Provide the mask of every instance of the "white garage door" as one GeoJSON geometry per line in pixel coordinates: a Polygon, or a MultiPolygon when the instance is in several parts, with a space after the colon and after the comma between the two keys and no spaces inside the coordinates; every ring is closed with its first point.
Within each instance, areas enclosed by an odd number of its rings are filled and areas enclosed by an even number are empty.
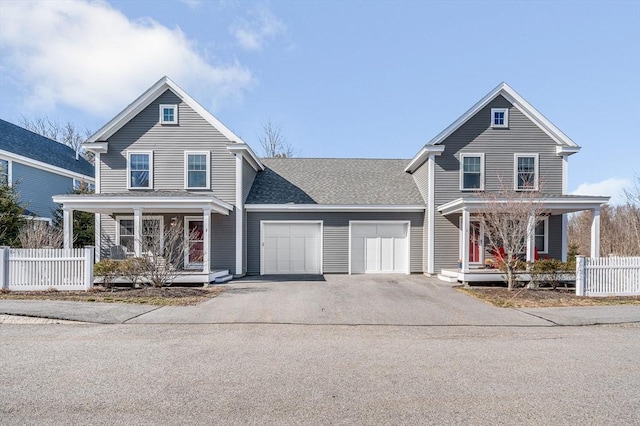
{"type": "Polygon", "coordinates": [[[262,256],[263,262],[261,274],[321,274],[321,222],[262,222],[262,256]]]}
{"type": "Polygon", "coordinates": [[[409,273],[409,222],[351,222],[351,273],[409,273]]]}

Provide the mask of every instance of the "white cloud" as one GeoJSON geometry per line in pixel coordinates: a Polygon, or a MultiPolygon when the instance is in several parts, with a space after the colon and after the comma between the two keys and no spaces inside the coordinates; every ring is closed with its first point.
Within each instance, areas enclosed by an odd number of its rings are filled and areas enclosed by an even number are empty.
{"type": "Polygon", "coordinates": [[[267,42],[286,32],[286,27],[284,23],[277,18],[274,14],[264,7],[258,7],[251,13],[252,19],[250,20],[242,19],[230,28],[230,32],[234,35],[239,46],[248,51],[262,51],[267,42]]]}
{"type": "Polygon", "coordinates": [[[179,0],[179,1],[187,6],[191,9],[197,9],[203,4],[203,0],[179,0]]]}
{"type": "Polygon", "coordinates": [[[571,194],[580,195],[611,196],[610,204],[623,204],[626,200],[624,192],[624,189],[631,187],[631,182],[629,179],[613,177],[602,181],[594,183],[584,183],[579,185],[576,190],[571,194]]]}
{"type": "Polygon", "coordinates": [[[242,92],[254,83],[251,72],[237,62],[213,65],[198,51],[195,43],[187,38],[179,28],[170,29],[150,19],[131,20],[105,2],[89,2],[75,1],[3,2],[0,18],[0,67],[7,78],[18,82],[26,95],[24,108],[37,111],[53,109],[58,105],[74,107],[96,115],[112,114],[117,112],[163,75],[167,75],[186,89],[199,94],[195,97],[210,105],[224,98],[241,96],[242,92]]]}

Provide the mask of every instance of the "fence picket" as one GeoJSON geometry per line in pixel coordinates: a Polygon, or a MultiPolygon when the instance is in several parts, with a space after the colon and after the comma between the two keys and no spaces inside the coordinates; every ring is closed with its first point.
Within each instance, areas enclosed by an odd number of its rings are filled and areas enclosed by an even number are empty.
{"type": "Polygon", "coordinates": [[[582,274],[576,282],[576,295],[595,296],[634,295],[640,295],[640,257],[631,257],[609,256],[610,257],[590,258],[585,258],[579,257],[576,267],[578,273],[582,274]]]}

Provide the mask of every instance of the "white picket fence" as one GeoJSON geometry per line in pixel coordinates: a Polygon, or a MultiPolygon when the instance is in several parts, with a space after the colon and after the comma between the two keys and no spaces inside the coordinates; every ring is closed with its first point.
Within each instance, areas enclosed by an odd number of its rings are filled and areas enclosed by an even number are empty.
{"type": "Polygon", "coordinates": [[[0,247],[0,289],[7,289],[13,291],[27,291],[55,289],[60,290],[87,290],[93,286],[94,247],[87,247],[83,249],[17,249],[5,247],[0,247]]]}
{"type": "Polygon", "coordinates": [[[616,257],[616,256],[593,258],[589,258],[581,256],[577,256],[576,261],[576,295],[583,296],[605,296],[628,295],[640,295],[640,257],[616,257]]]}

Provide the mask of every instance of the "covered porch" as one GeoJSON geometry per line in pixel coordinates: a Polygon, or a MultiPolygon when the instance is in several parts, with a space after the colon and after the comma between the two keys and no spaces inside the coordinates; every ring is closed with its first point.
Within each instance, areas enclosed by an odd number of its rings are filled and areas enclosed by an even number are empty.
{"type": "MultiPolygon", "coordinates": [[[[502,199],[487,200],[474,196],[466,196],[439,206],[437,210],[444,216],[460,215],[459,263],[457,268],[443,268],[438,276],[441,280],[452,282],[485,282],[502,281],[502,271],[485,268],[485,254],[486,250],[483,226],[479,218],[492,202],[505,203],[502,199]]],[[[550,218],[557,218],[561,221],[559,249],[560,259],[566,263],[568,249],[567,232],[568,214],[588,210],[592,211],[591,231],[591,257],[598,257],[600,249],[600,210],[602,205],[609,201],[609,197],[565,195],[544,195],[533,199],[538,212],[542,212],[544,218],[529,216],[525,247],[524,260],[530,262],[537,260],[540,244],[545,246],[545,257],[549,257],[551,240],[549,236],[550,230],[549,224],[550,218]],[[543,229],[544,233],[538,231],[539,225],[543,229]]],[[[520,273],[517,279],[521,281],[527,281],[531,278],[525,273],[520,273]]]]}
{"type": "Polygon", "coordinates": [[[95,214],[96,242],[96,261],[105,258],[145,257],[150,255],[150,247],[151,243],[162,252],[175,245],[175,240],[181,245],[181,259],[171,261],[170,267],[178,269],[178,273],[173,282],[178,283],[209,283],[230,277],[228,269],[212,267],[212,214],[227,216],[233,211],[233,206],[209,194],[193,193],[182,191],[151,191],[145,192],[110,194],[73,194],[54,196],[54,202],[62,203],[63,213],[64,248],[68,248],[73,246],[73,212],[77,210],[95,214]],[[165,241],[170,234],[172,241],[165,241]],[[172,234],[173,226],[177,231],[172,234]]]}

